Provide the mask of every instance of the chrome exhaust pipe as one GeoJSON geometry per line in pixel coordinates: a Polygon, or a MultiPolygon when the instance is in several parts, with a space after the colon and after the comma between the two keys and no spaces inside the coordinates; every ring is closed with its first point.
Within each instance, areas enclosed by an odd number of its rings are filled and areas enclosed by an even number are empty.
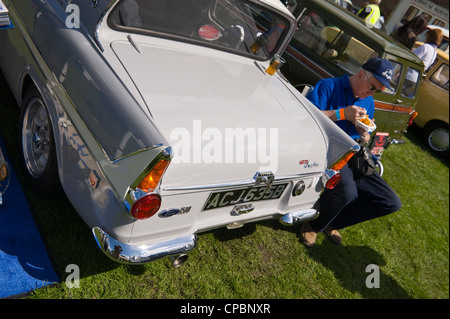
{"type": "Polygon", "coordinates": [[[319,212],[315,209],[311,208],[312,209],[308,209],[300,211],[287,213],[280,218],[280,223],[287,226],[291,226],[297,224],[306,222],[314,219],[318,217],[319,216],[319,212]]]}
{"type": "Polygon", "coordinates": [[[181,254],[176,257],[170,257],[171,261],[172,259],[172,264],[171,264],[173,268],[176,268],[184,264],[188,259],[188,255],[186,254],[181,254]]]}

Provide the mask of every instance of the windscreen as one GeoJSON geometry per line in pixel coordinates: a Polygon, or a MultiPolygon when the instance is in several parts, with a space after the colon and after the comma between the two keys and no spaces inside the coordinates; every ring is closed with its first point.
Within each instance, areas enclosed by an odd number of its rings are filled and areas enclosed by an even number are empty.
{"type": "Polygon", "coordinates": [[[175,40],[213,47],[217,49],[250,56],[260,60],[268,60],[279,47],[289,28],[288,20],[274,11],[249,1],[239,0],[140,0],[121,0],[111,13],[108,21],[111,27],[117,30],[140,34],[170,38],[175,40]]]}

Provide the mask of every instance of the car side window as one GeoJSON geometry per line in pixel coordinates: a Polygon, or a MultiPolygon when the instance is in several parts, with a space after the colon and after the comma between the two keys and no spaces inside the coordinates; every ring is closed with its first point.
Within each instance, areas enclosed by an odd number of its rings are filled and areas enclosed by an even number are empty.
{"type": "Polygon", "coordinates": [[[420,81],[419,82],[419,77],[420,73],[417,69],[410,67],[409,67],[406,74],[402,89],[402,96],[408,98],[414,98],[416,94],[418,85],[420,81]]]}
{"type": "Polygon", "coordinates": [[[353,74],[359,71],[363,63],[371,58],[378,57],[378,53],[368,45],[328,21],[312,10],[305,10],[299,20],[298,29],[294,35],[294,39],[298,42],[298,45],[306,47],[310,51],[312,55],[320,56],[330,62],[342,69],[346,74],[353,74]]]}
{"type": "Polygon", "coordinates": [[[442,64],[432,75],[430,78],[430,81],[435,84],[439,86],[440,86],[448,91],[449,89],[449,65],[447,64],[442,64]]]}

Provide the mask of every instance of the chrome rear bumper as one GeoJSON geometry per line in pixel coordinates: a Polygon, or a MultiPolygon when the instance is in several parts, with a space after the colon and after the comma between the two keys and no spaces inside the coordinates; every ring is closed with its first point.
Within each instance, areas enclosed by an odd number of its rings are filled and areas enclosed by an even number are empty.
{"type": "MultiPolygon", "coordinates": [[[[166,241],[148,245],[132,245],[121,242],[112,237],[102,229],[95,226],[92,230],[94,237],[99,247],[108,257],[117,262],[125,264],[142,264],[166,257],[178,256],[187,253],[196,247],[198,242],[198,237],[195,233],[166,241]]],[[[279,220],[282,224],[290,226],[317,218],[320,212],[312,208],[295,212],[291,212],[284,215],[279,220]]]]}
{"type": "Polygon", "coordinates": [[[102,251],[110,258],[117,262],[125,264],[140,264],[150,262],[162,258],[183,254],[193,249],[197,246],[198,239],[197,235],[193,234],[177,238],[170,240],[149,245],[132,245],[123,243],[114,239],[99,227],[94,227],[92,230],[95,240],[102,251]]]}

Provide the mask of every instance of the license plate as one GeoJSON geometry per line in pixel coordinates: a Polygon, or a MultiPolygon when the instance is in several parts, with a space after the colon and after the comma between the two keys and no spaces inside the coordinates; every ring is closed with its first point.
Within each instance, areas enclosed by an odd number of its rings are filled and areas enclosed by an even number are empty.
{"type": "Polygon", "coordinates": [[[266,200],[276,199],[280,198],[289,183],[285,183],[281,184],[271,185],[268,189],[266,185],[251,187],[244,188],[211,193],[206,202],[204,206],[203,210],[207,210],[229,206],[234,205],[239,203],[252,202],[266,200]]]}

